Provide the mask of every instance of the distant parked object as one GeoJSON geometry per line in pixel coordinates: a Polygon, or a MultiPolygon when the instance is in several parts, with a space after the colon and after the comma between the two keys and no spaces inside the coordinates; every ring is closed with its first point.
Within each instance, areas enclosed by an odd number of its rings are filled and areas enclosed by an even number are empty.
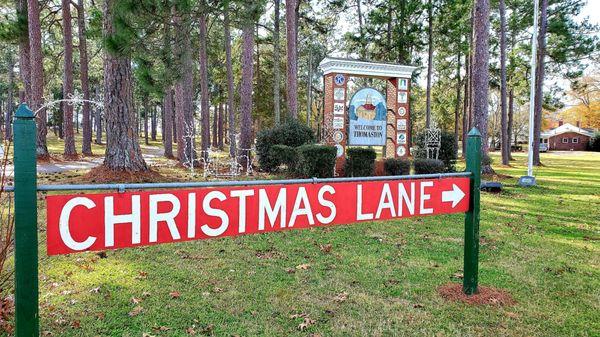
{"type": "Polygon", "coordinates": [[[559,126],[557,127],[541,133],[540,150],[542,153],[542,146],[545,146],[547,152],[555,150],[562,151],[584,151],[588,149],[588,145],[592,136],[594,133],[594,129],[583,128],[579,127],[579,123],[575,126],[571,124],[559,122],[559,126]]]}

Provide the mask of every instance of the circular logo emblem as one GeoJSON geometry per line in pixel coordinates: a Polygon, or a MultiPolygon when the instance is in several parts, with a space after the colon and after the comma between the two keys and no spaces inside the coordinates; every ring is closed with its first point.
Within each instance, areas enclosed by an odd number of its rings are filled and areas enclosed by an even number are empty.
{"type": "Polygon", "coordinates": [[[344,84],[345,82],[345,76],[342,74],[337,74],[334,79],[336,85],[340,86],[344,84]]]}
{"type": "Polygon", "coordinates": [[[406,108],[404,107],[400,107],[398,110],[398,115],[402,117],[406,115],[406,108]]]}
{"type": "Polygon", "coordinates": [[[333,135],[333,138],[336,143],[340,143],[342,141],[344,137],[342,132],[340,131],[335,131],[333,135]]]}
{"type": "Polygon", "coordinates": [[[396,151],[397,155],[401,157],[406,155],[406,148],[403,146],[399,146],[396,151]]]}
{"type": "Polygon", "coordinates": [[[342,145],[338,144],[336,144],[337,151],[336,155],[337,157],[341,157],[343,155],[344,151],[344,149],[342,145]]]}

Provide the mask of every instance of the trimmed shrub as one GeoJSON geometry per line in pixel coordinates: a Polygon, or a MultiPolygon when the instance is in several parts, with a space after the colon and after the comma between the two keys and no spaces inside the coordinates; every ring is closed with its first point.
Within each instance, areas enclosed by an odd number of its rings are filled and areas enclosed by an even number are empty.
{"type": "MultiPolygon", "coordinates": [[[[441,131],[440,147],[439,152],[438,159],[444,162],[445,172],[453,172],[456,170],[455,165],[457,159],[456,155],[457,151],[454,134],[449,132],[441,131]]],[[[427,155],[425,147],[425,132],[420,132],[422,133],[417,134],[415,141],[415,147],[412,153],[415,158],[420,158],[424,159],[427,158],[427,155]]]]}
{"type": "Polygon", "coordinates": [[[281,165],[286,165],[289,172],[293,172],[295,170],[295,166],[297,162],[298,157],[297,153],[296,148],[285,145],[280,144],[276,144],[271,147],[269,154],[270,159],[275,166],[278,167],[281,165]]]}
{"type": "Polygon", "coordinates": [[[415,174],[430,174],[441,173],[445,172],[446,168],[444,162],[438,159],[415,158],[413,162],[415,174]]]}
{"type": "Polygon", "coordinates": [[[590,139],[589,143],[588,144],[589,150],[593,151],[600,152],[600,132],[596,132],[590,139]]]}
{"type": "Polygon", "coordinates": [[[346,176],[353,177],[370,176],[373,174],[376,155],[375,150],[368,148],[348,148],[345,169],[346,176]]]}
{"type": "Polygon", "coordinates": [[[278,160],[277,156],[272,157],[271,147],[274,145],[285,145],[291,147],[297,147],[301,145],[314,142],[315,138],[313,131],[310,128],[294,119],[292,119],[287,121],[279,126],[259,132],[257,136],[256,150],[260,167],[263,171],[274,172],[281,163],[278,160]]]}
{"type": "Polygon", "coordinates": [[[384,168],[386,175],[406,175],[410,174],[411,162],[408,160],[400,158],[389,158],[384,161],[384,168]]]}
{"type": "Polygon", "coordinates": [[[333,173],[335,165],[337,149],[333,146],[320,145],[314,144],[307,144],[296,148],[297,158],[296,172],[299,176],[308,178],[312,177],[325,178],[333,177],[333,173]]]}

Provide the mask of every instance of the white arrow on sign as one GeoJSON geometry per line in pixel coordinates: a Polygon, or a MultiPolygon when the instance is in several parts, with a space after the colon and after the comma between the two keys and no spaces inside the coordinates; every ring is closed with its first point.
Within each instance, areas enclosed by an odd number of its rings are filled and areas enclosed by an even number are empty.
{"type": "Polygon", "coordinates": [[[452,202],[452,206],[451,207],[453,208],[462,200],[465,195],[465,193],[455,184],[453,184],[453,189],[449,191],[443,191],[442,194],[442,202],[452,202]]]}

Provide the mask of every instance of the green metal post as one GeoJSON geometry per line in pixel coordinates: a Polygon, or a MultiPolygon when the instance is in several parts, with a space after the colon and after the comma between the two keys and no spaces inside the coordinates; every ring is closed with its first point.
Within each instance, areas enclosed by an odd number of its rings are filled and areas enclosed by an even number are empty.
{"type": "Polygon", "coordinates": [[[25,104],[21,104],[15,114],[15,119],[13,125],[14,153],[15,245],[14,257],[15,263],[15,323],[16,327],[15,336],[20,337],[39,337],[38,286],[38,248],[37,225],[37,192],[36,169],[36,125],[32,111],[25,104]]]}
{"type": "Polygon", "coordinates": [[[480,209],[481,160],[481,143],[482,141],[480,132],[474,127],[468,134],[466,160],[466,171],[471,172],[470,183],[470,205],[469,210],[465,216],[464,262],[463,292],[469,296],[477,292],[478,284],[479,235],[480,209]]]}

